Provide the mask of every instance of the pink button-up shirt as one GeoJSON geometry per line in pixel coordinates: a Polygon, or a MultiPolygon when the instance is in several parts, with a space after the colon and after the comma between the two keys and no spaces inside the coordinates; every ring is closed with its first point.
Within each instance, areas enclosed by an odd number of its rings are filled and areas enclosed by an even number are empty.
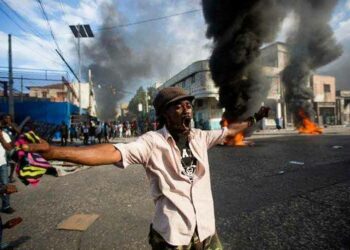
{"type": "Polygon", "coordinates": [[[145,168],[148,177],[150,181],[151,193],[155,203],[155,214],[153,220],[153,227],[170,245],[188,245],[194,233],[195,228],[197,225],[198,234],[201,241],[215,233],[215,227],[214,208],[211,188],[208,157],[207,150],[213,146],[223,142],[227,130],[205,131],[198,129],[192,129],[189,136],[189,146],[194,156],[197,160],[197,166],[193,182],[185,175],[181,160],[180,152],[174,140],[164,125],[163,129],[149,132],[141,136],[134,142],[126,144],[115,144],[115,147],[121,152],[122,160],[118,165],[126,168],[129,164],[142,164],[145,168]]]}

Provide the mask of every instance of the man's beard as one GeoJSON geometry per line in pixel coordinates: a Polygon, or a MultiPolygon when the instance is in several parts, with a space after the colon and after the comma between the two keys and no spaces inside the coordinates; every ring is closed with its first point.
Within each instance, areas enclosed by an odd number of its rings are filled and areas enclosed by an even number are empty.
{"type": "Polygon", "coordinates": [[[187,134],[190,132],[191,128],[191,120],[192,118],[188,116],[185,116],[180,119],[182,120],[175,123],[176,122],[167,122],[167,129],[172,132],[175,133],[180,134],[187,134]]]}

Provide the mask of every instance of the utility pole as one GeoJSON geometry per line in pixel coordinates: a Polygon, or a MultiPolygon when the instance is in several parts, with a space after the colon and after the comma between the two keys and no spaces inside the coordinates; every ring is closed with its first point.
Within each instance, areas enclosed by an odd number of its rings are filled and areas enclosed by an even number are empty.
{"type": "Polygon", "coordinates": [[[23,102],[23,76],[21,76],[21,102],[23,102]]]}
{"type": "Polygon", "coordinates": [[[92,109],[92,92],[93,94],[92,90],[93,92],[92,87],[92,80],[91,69],[89,69],[88,71],[88,75],[89,91],[89,101],[88,110],[90,115],[91,115],[92,109]]]}
{"type": "Polygon", "coordinates": [[[146,114],[148,117],[149,110],[148,97],[149,99],[148,93],[148,89],[146,89],[145,94],[145,108],[146,114]]]}
{"type": "MultiPolygon", "coordinates": [[[[94,37],[93,33],[90,26],[86,24],[84,25],[79,24],[77,25],[69,25],[70,28],[75,37],[78,41],[78,57],[79,75],[79,79],[81,79],[81,60],[80,43],[80,39],[83,38],[90,38],[94,37]]],[[[81,83],[79,80],[79,113],[82,114],[81,99],[81,83]]]]}
{"type": "MultiPolygon", "coordinates": [[[[78,41],[78,68],[79,66],[78,73],[79,79],[81,79],[81,61],[80,44],[80,35],[77,37],[78,41]]],[[[81,101],[82,97],[81,88],[81,81],[78,82],[79,99],[79,112],[80,116],[82,113],[82,109],[81,105],[82,105],[81,101]]],[[[78,26],[80,26],[79,24],[78,26]]]]}
{"type": "Polygon", "coordinates": [[[11,38],[11,34],[9,34],[8,36],[9,52],[8,50],[9,56],[9,77],[8,75],[9,83],[9,89],[8,106],[8,111],[9,113],[12,117],[14,120],[14,115],[15,115],[14,111],[14,107],[13,90],[13,77],[12,60],[12,49],[11,38]]]}

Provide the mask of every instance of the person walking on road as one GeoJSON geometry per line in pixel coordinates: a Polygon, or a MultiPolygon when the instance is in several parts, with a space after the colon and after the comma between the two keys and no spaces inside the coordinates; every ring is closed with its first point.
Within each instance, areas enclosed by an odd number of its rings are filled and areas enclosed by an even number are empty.
{"type": "MultiPolygon", "coordinates": [[[[11,115],[9,114],[5,114],[1,119],[2,124],[1,128],[4,132],[8,134],[12,142],[13,142],[20,133],[21,132],[18,126],[14,123],[11,115]]],[[[9,179],[10,179],[10,183],[14,183],[15,181],[14,175],[15,169],[15,162],[9,158],[8,154],[7,157],[7,162],[10,168],[9,179]]]]}
{"type": "Polygon", "coordinates": [[[89,137],[89,127],[87,123],[86,121],[82,127],[83,135],[83,143],[84,145],[88,145],[89,137]]]}
{"type": "Polygon", "coordinates": [[[74,141],[75,138],[77,140],[78,138],[77,133],[77,129],[75,125],[71,124],[70,129],[69,127],[69,132],[71,143],[75,142],[74,141]]]}
{"type": "Polygon", "coordinates": [[[228,137],[232,137],[268,115],[269,108],[262,107],[259,111],[245,121],[231,124],[223,129],[214,131],[207,131],[191,128],[192,112],[192,102],[194,98],[181,88],[175,87],[168,87],[161,90],[155,98],[153,103],[159,123],[159,130],[148,132],[139,137],[136,141],[125,144],[104,144],[77,148],[73,147],[62,147],[52,146],[43,140],[38,144],[27,145],[23,150],[39,152],[48,160],[58,159],[86,165],[100,165],[115,164],[123,168],[133,164],[143,164],[150,182],[151,190],[155,205],[155,212],[149,232],[149,243],[153,249],[223,249],[216,231],[214,212],[214,205],[212,196],[208,155],[208,149],[223,142],[228,137]]]}
{"type": "MultiPolygon", "coordinates": [[[[22,222],[22,218],[21,217],[17,217],[9,220],[5,223],[3,225],[1,215],[0,218],[0,249],[13,249],[13,247],[12,245],[8,243],[2,242],[3,234],[3,230],[6,229],[10,229],[22,222]]],[[[0,195],[5,195],[3,194],[9,195],[18,191],[15,185],[11,184],[6,184],[8,185],[0,185],[0,195]]]]}
{"type": "MultiPolygon", "coordinates": [[[[0,129],[0,186],[7,186],[10,180],[9,175],[9,167],[7,159],[7,152],[8,152],[13,148],[11,144],[11,139],[8,133],[0,129]]],[[[1,194],[2,206],[2,207],[1,211],[8,214],[11,214],[16,211],[10,206],[10,199],[9,195],[5,193],[1,194]]]]}
{"type": "Polygon", "coordinates": [[[68,127],[66,123],[64,122],[66,121],[62,121],[61,126],[60,124],[60,128],[59,131],[60,129],[61,141],[61,146],[65,146],[67,145],[68,135],[68,127]]]}

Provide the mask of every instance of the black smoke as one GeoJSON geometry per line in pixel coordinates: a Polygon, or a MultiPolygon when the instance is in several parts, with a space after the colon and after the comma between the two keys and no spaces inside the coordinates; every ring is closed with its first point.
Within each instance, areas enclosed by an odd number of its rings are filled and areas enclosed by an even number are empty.
{"type": "Polygon", "coordinates": [[[125,92],[126,85],[136,81],[141,78],[149,75],[151,71],[151,63],[149,57],[137,53],[130,48],[125,40],[124,35],[120,30],[110,28],[119,23],[119,17],[114,4],[103,3],[100,7],[103,24],[100,32],[96,32],[96,36],[93,43],[84,47],[84,55],[87,59],[85,70],[91,69],[92,75],[92,80],[94,84],[94,90],[96,94],[97,112],[99,118],[104,120],[114,118],[116,114],[117,103],[124,97],[127,92],[125,92]]]}
{"type": "Polygon", "coordinates": [[[129,97],[136,93],[136,89],[143,85],[144,90],[156,82],[163,82],[194,61],[203,59],[200,47],[205,43],[202,27],[197,25],[199,12],[146,22],[138,22],[198,8],[198,0],[183,0],[171,1],[165,4],[161,1],[115,1],[103,0],[106,2],[99,6],[103,23],[102,30],[98,30],[98,26],[93,28],[96,37],[90,40],[94,42],[86,48],[83,54],[85,69],[92,68],[93,81],[96,87],[99,83],[102,88],[94,88],[97,99],[98,117],[105,119],[114,117],[116,107],[121,101],[124,96],[129,97]],[[192,29],[196,24],[199,29],[192,29]],[[126,25],[136,23],[136,25],[126,25]],[[126,6],[129,10],[125,11],[126,6]]]}
{"type": "Polygon", "coordinates": [[[297,23],[297,27],[287,40],[290,53],[289,65],[283,70],[282,78],[285,88],[285,98],[294,116],[294,123],[298,126],[301,122],[302,117],[299,116],[300,110],[303,110],[307,116],[313,119],[314,115],[314,110],[310,101],[313,97],[312,88],[308,85],[311,73],[313,73],[319,68],[332,62],[342,54],[342,48],[336,41],[334,37],[333,32],[329,24],[331,17],[332,11],[337,3],[337,0],[309,0],[307,1],[295,1],[294,10],[298,19],[297,23]]]}
{"type": "Polygon", "coordinates": [[[214,43],[213,51],[209,61],[213,80],[219,88],[220,102],[221,106],[225,108],[225,117],[232,120],[239,120],[255,110],[267,96],[270,86],[266,79],[261,72],[261,66],[258,62],[261,47],[265,44],[273,42],[283,20],[290,11],[294,11],[301,18],[296,31],[287,41],[291,43],[290,50],[290,65],[284,70],[283,77],[288,101],[294,112],[300,107],[308,108],[308,100],[312,97],[310,88],[304,87],[312,69],[313,70],[332,61],[339,55],[340,51],[333,38],[333,34],[328,24],[330,14],[336,2],[335,0],[253,0],[247,1],[215,0],[202,0],[204,17],[208,25],[207,32],[207,37],[213,39],[214,43]],[[290,82],[291,77],[296,80],[290,82]]]}
{"type": "Polygon", "coordinates": [[[257,60],[260,54],[260,49],[262,45],[273,41],[282,21],[286,14],[286,8],[282,5],[282,1],[272,0],[259,1],[203,0],[203,10],[205,19],[208,25],[207,34],[207,38],[213,38],[214,44],[214,48],[209,62],[213,80],[219,88],[220,103],[225,109],[225,118],[232,120],[237,120],[251,112],[259,106],[266,96],[270,86],[263,78],[257,60]]]}

